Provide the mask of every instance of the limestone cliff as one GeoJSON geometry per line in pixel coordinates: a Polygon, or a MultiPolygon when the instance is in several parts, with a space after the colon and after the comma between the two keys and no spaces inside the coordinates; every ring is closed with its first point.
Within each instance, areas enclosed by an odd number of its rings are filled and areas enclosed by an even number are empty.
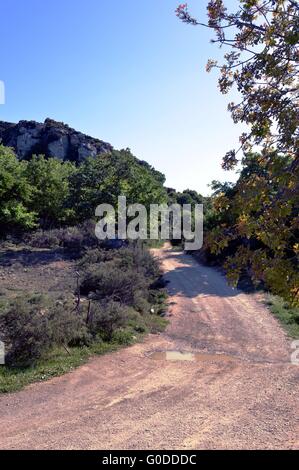
{"type": "Polygon", "coordinates": [[[28,159],[34,154],[43,154],[49,157],[56,157],[62,160],[69,160],[78,163],[82,162],[87,156],[95,156],[102,153],[110,152],[113,148],[110,144],[86,135],[71,128],[66,124],[49,119],[46,119],[44,123],[40,123],[33,121],[21,121],[16,124],[0,121],[0,142],[6,146],[13,147],[16,153],[20,159],[28,159]]]}

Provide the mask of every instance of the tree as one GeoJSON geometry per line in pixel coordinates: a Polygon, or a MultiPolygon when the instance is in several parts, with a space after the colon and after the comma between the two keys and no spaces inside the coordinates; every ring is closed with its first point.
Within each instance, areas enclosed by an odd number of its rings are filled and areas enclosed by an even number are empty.
{"type": "Polygon", "coordinates": [[[206,238],[206,245],[212,253],[218,255],[226,250],[228,254],[225,264],[229,279],[236,284],[245,268],[249,272],[253,280],[258,283],[263,280],[264,285],[274,293],[278,294],[294,304],[299,304],[299,273],[298,269],[299,253],[299,219],[298,215],[299,193],[295,198],[288,195],[286,188],[290,174],[284,170],[289,167],[290,157],[273,154],[271,159],[265,158],[260,154],[247,154],[243,161],[243,168],[238,181],[233,188],[223,185],[222,191],[217,190],[214,199],[215,211],[219,217],[206,238]]]}
{"type": "Polygon", "coordinates": [[[129,150],[122,150],[103,155],[100,155],[95,158],[88,158],[82,163],[77,172],[71,178],[71,190],[70,203],[75,210],[80,220],[83,220],[94,216],[96,207],[100,204],[104,203],[111,204],[117,209],[118,197],[122,195],[126,196],[128,204],[133,203],[138,203],[143,204],[148,208],[150,204],[165,202],[167,199],[166,191],[163,185],[161,174],[152,169],[150,166],[139,161],[131,154],[129,150]]]}
{"type": "Polygon", "coordinates": [[[281,153],[286,153],[296,160],[298,166],[299,150],[298,76],[299,68],[299,5],[297,1],[285,0],[240,0],[238,11],[229,13],[223,0],[213,0],[208,3],[208,24],[200,23],[190,15],[187,4],[180,5],[177,9],[177,16],[186,23],[205,26],[215,31],[216,37],[212,42],[228,48],[228,52],[224,56],[225,63],[219,65],[215,60],[208,60],[207,71],[217,67],[220,71],[219,86],[221,92],[225,94],[235,85],[243,99],[238,103],[230,103],[229,108],[235,123],[240,122],[248,124],[249,132],[240,135],[240,149],[227,152],[222,165],[230,170],[237,162],[236,156],[239,150],[250,151],[255,144],[261,146],[267,151],[277,150],[281,153]]]}
{"type": "Polygon", "coordinates": [[[76,171],[75,166],[70,162],[62,162],[58,159],[52,158],[47,159],[43,156],[33,156],[28,163],[25,171],[25,175],[32,188],[32,193],[29,206],[31,210],[38,214],[39,222],[42,228],[47,228],[71,222],[74,218],[74,213],[72,209],[67,207],[67,202],[69,195],[69,179],[76,171]]]}
{"type": "Polygon", "coordinates": [[[229,169],[236,167],[238,153],[243,150],[242,170],[236,186],[224,185],[214,182],[215,195],[213,199],[215,214],[211,219],[212,229],[205,243],[214,253],[219,253],[231,246],[238,247],[234,255],[228,256],[226,264],[229,277],[236,283],[243,269],[248,269],[254,278],[261,280],[273,291],[283,296],[293,303],[299,304],[299,277],[298,273],[299,251],[299,144],[298,76],[299,52],[299,5],[297,1],[285,0],[240,0],[238,10],[233,13],[227,11],[224,0],[213,0],[208,3],[208,24],[201,23],[190,15],[187,4],[179,5],[177,15],[182,21],[194,25],[202,25],[215,31],[216,37],[213,42],[229,49],[224,56],[224,65],[210,59],[206,69],[220,68],[219,88],[222,93],[226,93],[235,85],[241,96],[240,103],[229,103],[234,123],[242,122],[248,125],[249,131],[241,135],[239,149],[230,151],[224,156],[223,167],[229,169]],[[259,152],[254,154],[254,148],[259,152]]]}
{"type": "Polygon", "coordinates": [[[2,235],[17,230],[21,230],[30,229],[36,226],[36,213],[28,207],[32,198],[32,188],[25,176],[26,166],[26,162],[20,162],[12,150],[0,145],[0,226],[2,235]]]}

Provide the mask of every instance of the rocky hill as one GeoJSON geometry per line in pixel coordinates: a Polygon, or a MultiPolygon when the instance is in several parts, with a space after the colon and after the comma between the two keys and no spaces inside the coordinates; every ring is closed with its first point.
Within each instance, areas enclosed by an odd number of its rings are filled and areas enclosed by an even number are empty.
{"type": "Polygon", "coordinates": [[[34,154],[43,154],[49,157],[56,157],[62,160],[68,160],[79,163],[89,156],[95,156],[102,153],[110,152],[113,148],[110,144],[86,135],[71,128],[66,124],[49,119],[46,119],[44,123],[40,123],[33,121],[21,121],[16,124],[0,121],[0,139],[1,143],[14,148],[16,153],[20,159],[28,159],[34,154]]]}

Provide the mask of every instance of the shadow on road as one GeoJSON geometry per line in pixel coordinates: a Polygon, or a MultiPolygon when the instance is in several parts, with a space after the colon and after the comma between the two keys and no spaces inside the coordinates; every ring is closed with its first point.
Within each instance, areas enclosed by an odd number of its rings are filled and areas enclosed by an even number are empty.
{"type": "Polygon", "coordinates": [[[213,268],[201,265],[190,255],[187,255],[182,252],[168,252],[164,259],[171,261],[175,261],[177,267],[168,272],[165,273],[165,278],[168,283],[167,289],[170,295],[173,296],[177,295],[189,298],[195,298],[199,296],[233,297],[240,294],[240,290],[229,285],[224,274],[213,268]]]}

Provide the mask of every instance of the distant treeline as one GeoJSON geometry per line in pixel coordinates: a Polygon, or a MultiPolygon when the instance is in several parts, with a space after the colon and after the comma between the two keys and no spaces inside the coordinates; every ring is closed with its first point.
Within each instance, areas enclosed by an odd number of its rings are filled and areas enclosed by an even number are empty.
{"type": "Polygon", "coordinates": [[[140,203],[146,206],[152,203],[168,202],[167,192],[163,185],[165,180],[164,175],[153,169],[148,163],[137,160],[128,150],[114,151],[94,157],[87,158],[80,166],[54,158],[47,159],[43,156],[34,156],[29,161],[19,160],[12,149],[0,145],[0,216],[1,236],[39,228],[46,229],[70,225],[75,225],[94,216],[95,208],[102,203],[116,205],[118,196],[125,195],[129,203],[140,203]]]}

